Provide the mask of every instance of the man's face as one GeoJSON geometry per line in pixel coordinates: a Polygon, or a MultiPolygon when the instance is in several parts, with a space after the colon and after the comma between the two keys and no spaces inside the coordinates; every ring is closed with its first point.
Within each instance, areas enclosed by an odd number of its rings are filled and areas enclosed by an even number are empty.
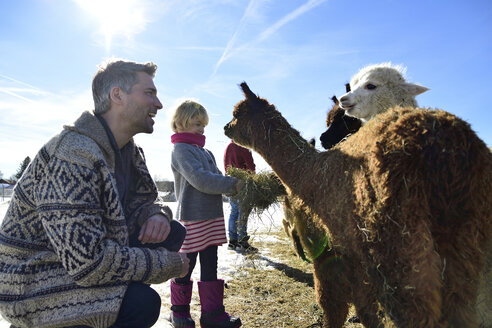
{"type": "Polygon", "coordinates": [[[144,72],[137,72],[137,76],[138,82],[133,86],[128,94],[126,94],[126,109],[123,115],[125,120],[133,134],[134,135],[141,132],[148,133],[153,133],[154,118],[158,110],[162,108],[162,105],[157,96],[157,91],[151,76],[144,72]]]}

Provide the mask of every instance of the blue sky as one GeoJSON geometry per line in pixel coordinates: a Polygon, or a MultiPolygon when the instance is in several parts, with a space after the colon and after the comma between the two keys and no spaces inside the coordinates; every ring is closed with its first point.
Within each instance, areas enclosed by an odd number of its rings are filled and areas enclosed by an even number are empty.
{"type": "MultiPolygon", "coordinates": [[[[333,95],[341,96],[351,76],[366,65],[390,61],[407,67],[407,80],[429,87],[429,91],[417,97],[419,106],[444,109],[466,120],[488,145],[492,146],[492,116],[487,97],[492,94],[492,83],[486,79],[491,75],[492,41],[492,2],[488,0],[441,1],[419,0],[414,1],[270,0],[95,0],[18,0],[0,2],[0,169],[5,178],[13,175],[26,155],[33,158],[40,147],[66,123],[73,122],[83,110],[92,110],[91,80],[98,64],[110,56],[140,61],[153,61],[159,66],[155,81],[164,109],[157,114],[154,134],[138,135],[135,139],[144,149],[151,174],[157,178],[172,179],[170,168],[170,136],[169,119],[171,110],[184,99],[192,98],[203,104],[209,112],[211,121],[205,132],[207,139],[206,147],[213,151],[221,170],[223,153],[228,141],[223,132],[223,127],[230,119],[233,106],[243,98],[237,84],[245,80],[254,92],[274,103],[291,124],[307,139],[319,136],[325,129],[325,118],[333,95]]],[[[259,169],[269,169],[263,160],[254,154],[259,169]]]]}

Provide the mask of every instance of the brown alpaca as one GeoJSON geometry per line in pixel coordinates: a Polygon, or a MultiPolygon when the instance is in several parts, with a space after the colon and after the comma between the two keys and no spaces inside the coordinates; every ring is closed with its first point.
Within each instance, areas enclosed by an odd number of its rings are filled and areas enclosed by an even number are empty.
{"type": "MultiPolygon", "coordinates": [[[[343,141],[352,134],[357,132],[361,125],[361,121],[357,118],[345,115],[345,111],[340,108],[338,98],[334,95],[332,99],[334,103],[333,107],[327,114],[326,124],[327,129],[320,137],[321,145],[327,150],[339,143],[343,141]]],[[[491,243],[487,250],[485,265],[480,275],[476,309],[478,325],[481,328],[492,328],[492,243],[491,243]]],[[[301,236],[300,240],[307,239],[312,238],[309,234],[305,236],[301,236]]],[[[346,91],[350,93],[350,85],[346,84],[346,91]]],[[[295,229],[293,226],[291,229],[295,229]]]]}
{"type": "MultiPolygon", "coordinates": [[[[323,147],[328,150],[352,134],[357,132],[361,125],[360,119],[346,115],[344,110],[340,106],[339,101],[336,96],[332,96],[332,100],[334,104],[332,108],[327,114],[326,122],[327,130],[320,136],[320,140],[323,147]]],[[[480,275],[476,309],[479,327],[484,328],[492,328],[492,244],[488,247],[485,265],[480,275]]],[[[347,94],[351,91],[350,83],[345,84],[347,94]]],[[[309,239],[309,236],[304,237],[309,239]]]]}
{"type": "MultiPolygon", "coordinates": [[[[305,208],[302,201],[292,195],[284,196],[284,217],[282,221],[285,231],[292,241],[297,253],[302,259],[313,263],[315,287],[318,302],[323,310],[323,321],[327,323],[327,327],[342,327],[347,317],[350,303],[355,303],[359,305],[356,309],[362,323],[367,327],[375,327],[382,326],[381,320],[377,314],[378,304],[373,292],[367,284],[360,285],[357,277],[363,274],[361,265],[346,257],[343,250],[333,245],[331,241],[332,239],[328,230],[313,219],[314,214],[310,213],[309,208],[305,208]],[[367,299],[362,302],[357,302],[353,292],[362,288],[366,290],[367,299]]],[[[314,147],[314,143],[312,139],[308,142],[314,147]]]]}
{"type": "Polygon", "coordinates": [[[283,225],[288,236],[292,239],[299,256],[306,260],[311,259],[313,265],[315,288],[317,300],[323,310],[323,320],[326,327],[342,327],[348,315],[349,303],[353,303],[356,307],[358,316],[365,327],[383,327],[378,314],[378,304],[371,285],[359,280],[359,277],[364,275],[364,269],[361,265],[344,254],[344,249],[333,245],[331,236],[324,226],[320,226],[313,221],[313,215],[298,197],[291,195],[284,198],[284,215],[283,225]],[[354,295],[361,294],[366,297],[362,300],[354,295]]]}
{"type": "MultiPolygon", "coordinates": [[[[336,96],[333,96],[332,99],[334,103],[332,109],[328,112],[326,121],[327,129],[320,137],[321,144],[327,150],[339,143],[352,134],[357,132],[361,125],[361,121],[357,118],[345,115],[345,111],[339,107],[339,102],[336,96]]],[[[492,328],[492,243],[488,248],[486,258],[485,265],[480,275],[476,309],[477,313],[477,320],[480,328],[492,328]]],[[[299,240],[312,239],[313,235],[308,234],[299,238],[299,240]]],[[[346,91],[350,93],[350,85],[346,84],[346,91]]],[[[295,231],[295,225],[290,229],[295,231]]]]}
{"type": "Polygon", "coordinates": [[[320,220],[331,233],[333,244],[364,269],[356,274],[356,281],[367,288],[354,290],[354,302],[358,309],[364,307],[369,289],[398,327],[476,327],[475,306],[479,273],[483,267],[485,250],[490,239],[492,213],[492,154],[464,121],[444,111],[409,108],[395,108],[367,122],[358,132],[334,149],[320,153],[311,147],[271,104],[253,94],[243,82],[246,99],[238,104],[233,111],[234,118],[225,128],[226,135],[239,144],[253,149],[262,155],[288,189],[288,193],[297,197],[312,214],[315,220],[320,220]]]}

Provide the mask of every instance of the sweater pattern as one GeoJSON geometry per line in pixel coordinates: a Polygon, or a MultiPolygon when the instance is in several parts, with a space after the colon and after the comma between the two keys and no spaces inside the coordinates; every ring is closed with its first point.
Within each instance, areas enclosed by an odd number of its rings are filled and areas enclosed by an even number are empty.
{"type": "Polygon", "coordinates": [[[133,147],[133,165],[137,173],[132,197],[125,214],[119,199],[113,174],[114,164],[103,128],[92,114],[85,112],[73,126],[67,127],[40,150],[17,184],[8,209],[0,229],[0,313],[16,327],[62,327],[80,325],[95,327],[109,327],[116,319],[127,286],[129,282],[160,283],[178,275],[181,269],[181,260],[179,255],[163,249],[132,248],[128,246],[130,230],[138,229],[152,214],[161,213],[171,219],[171,211],[158,201],[156,188],[147,170],[142,150],[138,146],[133,147]]]}

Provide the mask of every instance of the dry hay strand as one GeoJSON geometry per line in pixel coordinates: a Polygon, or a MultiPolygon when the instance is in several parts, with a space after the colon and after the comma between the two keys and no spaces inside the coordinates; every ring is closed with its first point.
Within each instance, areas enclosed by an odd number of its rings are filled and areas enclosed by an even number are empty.
{"type": "Polygon", "coordinates": [[[235,195],[231,197],[238,202],[242,213],[248,213],[254,210],[258,213],[261,213],[273,204],[277,203],[282,199],[279,197],[286,195],[286,191],[285,188],[278,177],[271,171],[260,172],[256,174],[249,171],[231,167],[229,167],[226,174],[244,181],[244,187],[235,195]]]}

